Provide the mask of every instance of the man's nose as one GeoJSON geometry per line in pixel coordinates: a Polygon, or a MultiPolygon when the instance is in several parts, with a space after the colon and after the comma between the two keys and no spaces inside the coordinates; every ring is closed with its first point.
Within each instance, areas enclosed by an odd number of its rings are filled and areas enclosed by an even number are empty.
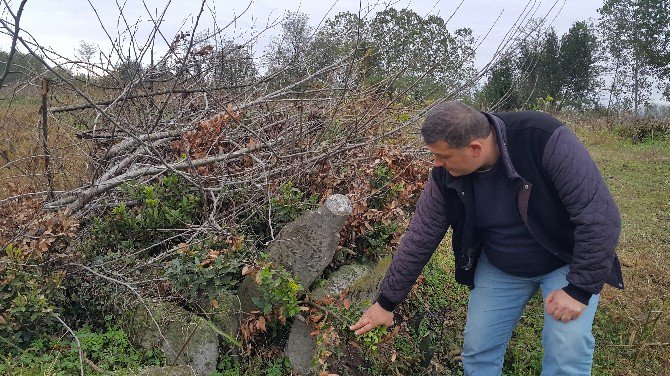
{"type": "Polygon", "coordinates": [[[444,164],[440,158],[434,157],[433,160],[434,166],[437,167],[443,166],[444,164]]]}

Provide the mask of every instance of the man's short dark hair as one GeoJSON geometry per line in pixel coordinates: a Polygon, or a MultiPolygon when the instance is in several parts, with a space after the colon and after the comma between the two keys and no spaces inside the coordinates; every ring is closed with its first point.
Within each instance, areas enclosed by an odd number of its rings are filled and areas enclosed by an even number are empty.
{"type": "Polygon", "coordinates": [[[492,130],[485,115],[471,107],[463,103],[455,101],[446,101],[436,105],[427,112],[421,131],[423,140],[427,145],[439,141],[446,141],[449,147],[456,148],[461,148],[467,146],[473,139],[482,138],[487,138],[490,134],[492,130]]]}

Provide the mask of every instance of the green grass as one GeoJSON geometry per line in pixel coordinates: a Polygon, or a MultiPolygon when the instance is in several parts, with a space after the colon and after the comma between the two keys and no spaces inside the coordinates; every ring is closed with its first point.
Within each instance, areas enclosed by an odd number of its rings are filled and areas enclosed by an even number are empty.
{"type": "Polygon", "coordinates": [[[670,323],[667,312],[670,307],[670,263],[667,258],[670,253],[670,139],[666,137],[640,143],[633,143],[615,136],[605,131],[579,130],[578,134],[583,139],[602,171],[621,212],[622,230],[618,251],[622,264],[626,289],[621,291],[606,287],[601,298],[600,315],[596,317],[594,332],[599,343],[594,359],[594,373],[610,375],[666,374],[670,363],[670,323]]]}

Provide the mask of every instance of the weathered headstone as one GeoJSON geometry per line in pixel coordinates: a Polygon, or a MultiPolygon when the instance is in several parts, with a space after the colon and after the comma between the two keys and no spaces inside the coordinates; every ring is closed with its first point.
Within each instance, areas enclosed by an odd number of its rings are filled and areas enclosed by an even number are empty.
{"type": "Polygon", "coordinates": [[[292,369],[294,374],[300,376],[308,376],[317,374],[317,370],[314,363],[317,351],[317,347],[316,338],[310,334],[313,330],[311,326],[304,321],[297,318],[292,324],[289,338],[285,347],[284,352],[290,360],[292,369]]]}
{"type": "Polygon", "coordinates": [[[213,325],[219,333],[220,337],[220,345],[225,349],[232,349],[237,345],[235,340],[241,319],[241,309],[240,300],[238,296],[229,291],[219,291],[213,300],[207,299],[199,303],[204,315],[213,325]]]}
{"type": "Polygon", "coordinates": [[[285,226],[281,231],[276,240],[268,245],[268,252],[271,261],[276,262],[289,270],[298,280],[301,285],[307,288],[320,276],[332,260],[339,243],[339,233],[352,211],[351,205],[347,197],[338,194],[330,196],[318,209],[308,211],[299,218],[285,226]]]}
{"type": "MultiPolygon", "coordinates": [[[[319,287],[309,295],[314,301],[329,296],[338,296],[347,289],[347,298],[354,304],[362,304],[367,301],[371,303],[375,301],[379,286],[391,260],[390,256],[372,264],[355,264],[345,265],[336,271],[319,287]]],[[[290,360],[294,373],[301,375],[310,375],[317,374],[317,370],[314,366],[314,362],[317,355],[317,347],[316,338],[310,334],[313,330],[308,324],[301,320],[295,320],[293,324],[285,350],[285,353],[290,360]]]]}
{"type": "Polygon", "coordinates": [[[359,278],[353,281],[348,287],[348,292],[347,297],[353,305],[365,302],[375,303],[382,280],[391,262],[392,256],[388,256],[369,266],[369,270],[359,278]]]}
{"type": "MultiPolygon", "coordinates": [[[[308,211],[282,229],[275,240],[268,246],[267,252],[271,261],[286,268],[298,281],[303,287],[308,288],[323,272],[332,260],[339,242],[339,233],[352,211],[351,205],[347,197],[337,194],[331,196],[317,209],[308,211]]],[[[242,310],[248,312],[259,309],[252,303],[252,298],[261,296],[252,277],[248,276],[243,282],[238,290],[238,296],[240,297],[242,310]]]]}
{"type": "Polygon", "coordinates": [[[195,376],[206,376],[216,371],[219,350],[218,335],[212,328],[207,320],[192,314],[173,304],[166,302],[155,303],[147,302],[147,306],[140,304],[125,313],[126,319],[123,324],[131,339],[135,344],[147,349],[153,349],[160,348],[165,354],[169,364],[184,365],[193,370],[195,376]],[[161,328],[160,334],[147,309],[148,305],[151,315],[161,328]]]}

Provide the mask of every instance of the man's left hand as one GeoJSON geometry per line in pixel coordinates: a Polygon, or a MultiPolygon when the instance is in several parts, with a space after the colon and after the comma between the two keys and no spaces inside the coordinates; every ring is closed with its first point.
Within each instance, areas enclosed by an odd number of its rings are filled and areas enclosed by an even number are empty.
{"type": "Polygon", "coordinates": [[[551,292],[544,301],[546,312],[554,317],[554,319],[566,322],[578,318],[585,309],[586,305],[576,300],[570,296],[562,289],[558,289],[551,292]]]}

